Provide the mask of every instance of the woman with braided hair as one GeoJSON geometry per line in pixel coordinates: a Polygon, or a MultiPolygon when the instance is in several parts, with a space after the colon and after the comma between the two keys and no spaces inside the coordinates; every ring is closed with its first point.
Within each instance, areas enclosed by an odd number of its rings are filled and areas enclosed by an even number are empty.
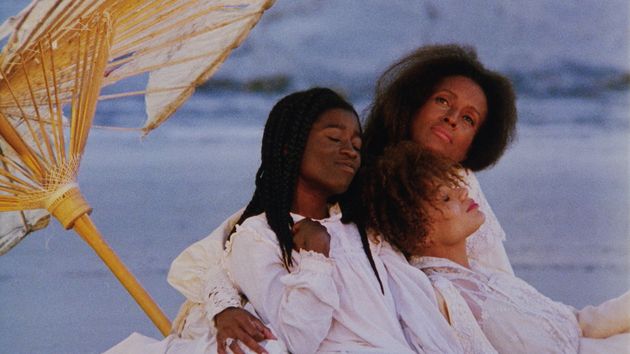
{"type": "Polygon", "coordinates": [[[176,259],[169,273],[169,282],[185,294],[187,299],[174,322],[173,333],[161,342],[135,334],[106,353],[225,353],[229,347],[234,354],[250,350],[260,353],[282,352],[285,344],[289,351],[296,353],[324,352],[461,353],[461,347],[454,333],[438,309],[434,293],[426,276],[409,265],[402,256],[394,255],[385,262],[372,254],[366,233],[346,217],[342,218],[342,207],[336,202],[343,199],[360,166],[361,132],[358,116],[352,106],[331,90],[321,87],[288,95],[279,101],[270,112],[263,135],[260,167],[256,175],[254,195],[244,210],[235,214],[207,238],[191,246],[176,259]],[[414,311],[399,312],[400,301],[394,297],[400,292],[396,279],[390,282],[388,270],[392,267],[416,271],[411,277],[415,291],[413,299],[404,299],[414,311]],[[230,314],[233,324],[215,334],[213,319],[219,318],[222,314],[230,314]],[[240,298],[248,300],[248,312],[241,308],[240,298]],[[231,233],[224,252],[222,245],[231,233]]]}
{"type": "MultiPolygon", "coordinates": [[[[263,337],[256,350],[262,352],[313,353],[318,352],[407,353],[421,352],[438,353],[461,353],[461,347],[453,331],[439,311],[431,285],[425,275],[408,264],[403,257],[395,255],[385,260],[373,256],[366,233],[349,220],[342,219],[342,208],[338,202],[350,186],[361,164],[361,131],[358,117],[353,107],[332,90],[323,87],[289,94],[277,103],[270,113],[264,129],[261,153],[261,164],[256,175],[256,188],[252,198],[233,227],[220,262],[231,283],[248,302],[253,316],[247,317],[243,329],[255,341],[263,337]],[[401,292],[398,280],[389,278],[390,268],[410,271],[415,296],[402,302],[394,297],[401,292]],[[408,314],[398,311],[405,306],[415,309],[408,314]]],[[[174,326],[174,334],[159,342],[136,333],[106,353],[202,353],[225,352],[228,346],[234,353],[243,352],[233,337],[215,337],[204,313],[205,309],[199,302],[184,306],[174,326]]]]}
{"type": "MultiPolygon", "coordinates": [[[[349,187],[360,165],[361,134],[358,116],[352,107],[331,90],[317,88],[289,95],[278,102],[271,111],[263,136],[261,164],[256,176],[256,189],[227,243],[224,264],[232,281],[251,304],[261,319],[271,327],[292,353],[335,352],[412,353],[420,348],[435,352],[459,352],[459,344],[436,306],[427,299],[421,316],[429,325],[418,325],[408,330],[399,323],[398,304],[386,269],[391,263],[402,262],[400,257],[387,264],[372,255],[365,232],[358,229],[354,223],[342,221],[342,208],[336,202],[349,187]],[[408,343],[409,332],[415,337],[408,343]]],[[[424,293],[417,292],[417,297],[422,300],[424,293]]],[[[414,301],[420,308],[423,301],[414,301]]]]}

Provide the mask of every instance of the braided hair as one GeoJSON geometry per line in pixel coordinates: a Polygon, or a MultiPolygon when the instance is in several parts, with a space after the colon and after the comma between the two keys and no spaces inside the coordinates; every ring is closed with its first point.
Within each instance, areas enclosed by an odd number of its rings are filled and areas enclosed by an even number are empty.
{"type": "Polygon", "coordinates": [[[310,131],[315,121],[326,111],[337,108],[352,112],[358,117],[352,105],[346,101],[335,92],[327,88],[313,88],[308,90],[292,93],[278,101],[271,110],[264,129],[261,152],[261,164],[256,174],[255,193],[236,224],[240,224],[249,217],[265,212],[268,224],[277,236],[282,252],[284,265],[288,269],[292,264],[291,255],[294,244],[292,231],[293,221],[290,212],[295,192],[303,155],[310,131]]]}

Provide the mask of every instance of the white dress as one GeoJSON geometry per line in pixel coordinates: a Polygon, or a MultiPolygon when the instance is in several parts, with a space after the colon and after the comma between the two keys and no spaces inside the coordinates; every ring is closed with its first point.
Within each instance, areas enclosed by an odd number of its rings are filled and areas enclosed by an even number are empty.
{"type": "Polygon", "coordinates": [[[627,353],[630,349],[630,333],[610,333],[611,337],[603,339],[584,338],[575,310],[571,307],[549,299],[521,279],[511,275],[489,269],[472,260],[469,269],[447,259],[431,257],[419,257],[411,260],[412,264],[425,272],[437,288],[452,286],[458,291],[443,294],[450,308],[466,304],[472,315],[469,319],[474,318],[494,348],[500,353],[627,353]]]}
{"type": "MultiPolygon", "coordinates": [[[[371,246],[374,253],[379,256],[386,266],[390,279],[390,285],[395,293],[400,315],[400,319],[406,329],[418,327],[418,322],[427,325],[427,317],[421,310],[437,305],[437,303],[428,304],[419,302],[419,294],[425,293],[425,298],[433,298],[437,292],[443,298],[448,298],[449,293],[458,291],[452,287],[432,286],[430,281],[422,271],[410,265],[404,257],[389,244],[381,241],[379,237],[375,237],[371,246]]],[[[497,353],[476,322],[465,302],[455,303],[448,302],[446,306],[450,323],[449,330],[455,333],[456,341],[461,347],[461,351],[468,354],[486,354],[497,353]]],[[[414,338],[414,332],[410,331],[408,338],[414,338]]],[[[446,321],[439,321],[436,325],[442,324],[446,321]]]]}
{"type": "MultiPolygon", "coordinates": [[[[414,309],[423,318],[412,323],[405,323],[405,332],[398,317],[405,318],[397,305],[406,303],[395,297],[401,292],[396,281],[392,282],[385,268],[386,264],[373,251],[374,261],[383,285],[384,294],[362,246],[359,233],[355,225],[341,223],[341,214],[333,208],[330,217],[319,221],[331,236],[329,258],[317,252],[293,252],[293,264],[289,273],[283,266],[280,248],[275,233],[268,227],[264,213],[248,218],[232,236],[226,247],[225,265],[231,278],[255,309],[262,320],[276,329],[278,337],[284,341],[290,351],[296,353],[329,352],[398,353],[426,352],[431,353],[458,353],[462,351],[453,332],[439,312],[430,283],[426,277],[417,272],[413,281],[415,288],[413,303],[406,306],[414,309]]],[[[403,265],[413,270],[403,259],[392,257],[394,263],[403,265]]],[[[303,217],[293,214],[294,222],[300,221],[303,217]]]]}
{"type": "MultiPolygon", "coordinates": [[[[194,338],[200,335],[208,335],[215,332],[213,320],[214,316],[225,309],[232,306],[237,307],[241,305],[241,298],[220,265],[220,261],[224,245],[230,232],[242,213],[242,209],[227,219],[208,236],[185,249],[172,263],[168,276],[168,282],[185,296],[186,300],[174,322],[174,332],[185,338],[194,338]]],[[[469,194],[480,206],[486,217],[484,224],[472,235],[468,238],[467,247],[469,258],[474,259],[488,267],[511,274],[513,274],[503,243],[505,239],[505,234],[489,205],[474,174],[469,171],[463,171],[464,177],[469,189],[469,194]]]]}

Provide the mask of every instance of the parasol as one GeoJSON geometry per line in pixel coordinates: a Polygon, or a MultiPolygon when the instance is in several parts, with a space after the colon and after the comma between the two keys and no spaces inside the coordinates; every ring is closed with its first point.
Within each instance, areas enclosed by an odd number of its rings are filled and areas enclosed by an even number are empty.
{"type": "Polygon", "coordinates": [[[193,93],[196,87],[208,79],[234,48],[240,44],[274,0],[40,0],[34,2],[0,27],[0,38],[9,37],[0,55],[0,211],[3,219],[12,220],[0,226],[0,254],[6,252],[27,234],[47,225],[49,213],[67,229],[73,229],[89,244],[112,271],[164,335],[170,331],[170,322],[103,239],[90,217],[91,208],[78,189],[77,176],[99,99],[112,99],[133,95],[145,95],[147,118],[141,130],[146,134],[160,125],[193,93]],[[146,89],[139,91],[118,90],[108,95],[100,95],[101,88],[129,78],[148,74],[146,89]]]}

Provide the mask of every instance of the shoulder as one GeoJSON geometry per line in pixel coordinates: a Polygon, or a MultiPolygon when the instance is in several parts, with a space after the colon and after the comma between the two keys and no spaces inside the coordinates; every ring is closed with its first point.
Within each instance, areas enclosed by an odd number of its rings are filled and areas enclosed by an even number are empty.
{"type": "Polygon", "coordinates": [[[262,213],[257,215],[252,216],[244,220],[240,225],[236,225],[237,231],[244,228],[248,229],[259,230],[264,230],[266,229],[271,230],[271,229],[267,221],[266,214],[262,213]]]}
{"type": "Polygon", "coordinates": [[[240,245],[264,242],[276,246],[279,244],[276,235],[269,225],[265,213],[261,213],[250,217],[243,221],[240,225],[236,225],[236,230],[230,237],[230,238],[226,245],[226,249],[232,249],[235,245],[240,246],[240,245]]]}

